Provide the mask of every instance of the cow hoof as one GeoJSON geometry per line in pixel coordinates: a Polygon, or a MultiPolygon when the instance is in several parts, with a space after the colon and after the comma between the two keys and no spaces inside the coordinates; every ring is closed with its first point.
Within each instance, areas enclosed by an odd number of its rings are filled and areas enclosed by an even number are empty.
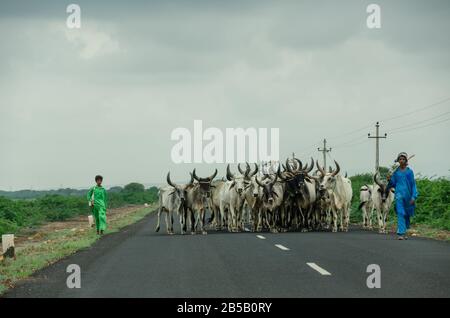
{"type": "Polygon", "coordinates": [[[195,232],[191,232],[191,235],[195,235],[196,233],[195,232]]]}
{"type": "Polygon", "coordinates": [[[337,233],[337,229],[332,229],[333,234],[334,233],[337,233]]]}
{"type": "Polygon", "coordinates": [[[202,235],[207,235],[207,231],[202,231],[202,235]]]}

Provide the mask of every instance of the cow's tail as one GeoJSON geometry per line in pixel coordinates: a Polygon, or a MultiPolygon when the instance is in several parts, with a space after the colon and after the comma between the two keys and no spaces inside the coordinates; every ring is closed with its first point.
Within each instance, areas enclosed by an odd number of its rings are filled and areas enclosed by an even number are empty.
{"type": "Polygon", "coordinates": [[[358,207],[358,210],[362,210],[361,209],[367,202],[368,201],[364,201],[360,203],[358,207]]]}

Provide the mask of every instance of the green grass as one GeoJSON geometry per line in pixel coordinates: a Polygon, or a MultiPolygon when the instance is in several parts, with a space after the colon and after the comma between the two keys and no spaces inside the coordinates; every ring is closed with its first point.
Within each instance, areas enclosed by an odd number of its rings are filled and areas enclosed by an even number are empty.
{"type": "MultiPolygon", "coordinates": [[[[82,249],[90,246],[100,238],[93,229],[88,229],[72,231],[71,228],[47,234],[45,240],[37,244],[26,247],[16,253],[16,260],[10,259],[6,259],[0,263],[0,294],[4,292],[16,282],[29,276],[36,271],[49,265],[82,249]]],[[[148,207],[137,210],[110,222],[106,231],[105,235],[116,232],[123,228],[140,220],[156,209],[154,204],[148,207]]]]}

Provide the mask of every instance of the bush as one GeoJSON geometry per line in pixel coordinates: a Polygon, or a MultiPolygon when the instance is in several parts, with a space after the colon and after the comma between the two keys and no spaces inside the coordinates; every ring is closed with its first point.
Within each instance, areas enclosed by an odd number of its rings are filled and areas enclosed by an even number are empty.
{"type": "MultiPolygon", "coordinates": [[[[417,187],[419,194],[416,204],[415,216],[412,221],[417,224],[425,224],[439,229],[450,230],[450,180],[443,178],[436,179],[420,178],[416,180],[417,187]]],[[[353,194],[352,204],[351,221],[354,222],[362,222],[362,212],[358,211],[360,187],[365,184],[369,185],[373,183],[373,174],[359,174],[351,177],[353,194]]],[[[393,204],[389,215],[389,219],[395,218],[394,211],[394,206],[393,204]]]]}
{"type": "MultiPolygon", "coordinates": [[[[21,199],[15,200],[0,196],[0,235],[7,233],[14,232],[23,227],[38,225],[44,222],[53,221],[60,221],[80,215],[87,215],[91,212],[86,199],[86,190],[84,194],[80,196],[73,196],[69,190],[67,196],[56,194],[48,194],[39,198],[28,200],[21,199]]],[[[123,188],[115,187],[112,192],[108,191],[108,204],[107,208],[115,208],[130,204],[138,204],[151,203],[157,201],[158,197],[158,188],[154,187],[146,190],[142,184],[132,183],[123,188]]]]}

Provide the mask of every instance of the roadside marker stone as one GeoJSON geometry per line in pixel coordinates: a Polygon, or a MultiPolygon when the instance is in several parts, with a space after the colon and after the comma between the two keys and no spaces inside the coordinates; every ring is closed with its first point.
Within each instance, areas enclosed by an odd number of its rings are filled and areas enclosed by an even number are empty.
{"type": "Polygon", "coordinates": [[[8,257],[16,259],[15,258],[15,253],[14,238],[14,234],[6,234],[2,235],[2,253],[5,258],[8,257]]]}
{"type": "Polygon", "coordinates": [[[95,224],[94,219],[92,215],[89,215],[88,218],[89,225],[90,227],[94,227],[95,224]]]}

